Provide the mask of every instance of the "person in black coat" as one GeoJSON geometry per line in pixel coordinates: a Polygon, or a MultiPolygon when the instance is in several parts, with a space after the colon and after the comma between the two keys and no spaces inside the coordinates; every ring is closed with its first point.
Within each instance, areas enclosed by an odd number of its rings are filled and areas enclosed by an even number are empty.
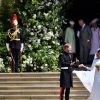
{"type": "MultiPolygon", "coordinates": [[[[60,54],[59,59],[59,60],[58,64],[61,70],[60,77],[60,100],[63,100],[64,89],[65,91],[66,89],[65,94],[65,100],[69,100],[70,88],[73,87],[73,82],[72,73],[72,69],[76,67],[78,68],[78,66],[79,61],[78,60],[74,62],[72,61],[72,57],[71,50],[72,52],[71,45],[69,44],[65,44],[64,47],[64,51],[60,54]]],[[[79,66],[84,66],[82,64],[80,65],[79,66]]]]}
{"type": "Polygon", "coordinates": [[[23,32],[21,28],[18,28],[18,23],[16,14],[14,14],[13,17],[12,24],[12,28],[8,30],[8,32],[6,40],[6,46],[9,53],[11,57],[11,61],[12,59],[11,64],[11,68],[12,72],[18,72],[19,63],[20,61],[19,62],[20,58],[20,54],[23,50],[24,45],[23,40],[24,40],[24,36],[23,32]]]}

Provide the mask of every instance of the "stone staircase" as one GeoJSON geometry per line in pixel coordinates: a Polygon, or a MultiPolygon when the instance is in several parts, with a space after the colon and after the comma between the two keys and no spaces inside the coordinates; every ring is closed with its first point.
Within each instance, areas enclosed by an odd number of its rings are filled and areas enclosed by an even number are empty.
{"type": "MultiPolygon", "coordinates": [[[[48,72],[44,73],[0,73],[0,100],[59,100],[59,73],[50,72],[46,73],[48,72]]],[[[72,89],[71,90],[70,100],[85,100],[87,99],[89,95],[88,91],[87,91],[79,80],[76,76],[77,75],[73,75],[74,79],[74,88],[72,89]]]]}

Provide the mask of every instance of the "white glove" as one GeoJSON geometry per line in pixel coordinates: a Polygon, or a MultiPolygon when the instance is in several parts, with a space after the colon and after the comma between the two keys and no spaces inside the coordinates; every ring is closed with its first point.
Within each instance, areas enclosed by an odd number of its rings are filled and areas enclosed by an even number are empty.
{"type": "Polygon", "coordinates": [[[24,47],[24,45],[25,44],[21,43],[21,47],[20,51],[22,52],[24,47]]]}
{"type": "Polygon", "coordinates": [[[10,51],[9,44],[10,43],[6,43],[6,47],[8,51],[10,51]]]}

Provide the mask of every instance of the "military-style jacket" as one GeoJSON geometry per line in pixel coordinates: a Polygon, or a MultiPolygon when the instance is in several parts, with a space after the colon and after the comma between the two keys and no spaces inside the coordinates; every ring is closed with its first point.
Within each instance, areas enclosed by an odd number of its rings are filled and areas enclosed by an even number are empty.
{"type": "Polygon", "coordinates": [[[17,29],[16,31],[13,29],[9,29],[8,32],[6,40],[6,43],[8,43],[10,48],[20,49],[21,47],[21,43],[25,42],[24,41],[24,34],[22,30],[23,29],[17,29]]]}
{"type": "Polygon", "coordinates": [[[68,69],[61,69],[60,78],[60,87],[63,87],[66,88],[64,87],[68,88],[73,87],[73,82],[72,73],[72,69],[70,65],[72,61],[71,55],[65,52],[64,52],[60,54],[59,58],[59,62],[58,63],[59,67],[63,68],[61,67],[65,68],[63,67],[68,67],[68,69]]]}

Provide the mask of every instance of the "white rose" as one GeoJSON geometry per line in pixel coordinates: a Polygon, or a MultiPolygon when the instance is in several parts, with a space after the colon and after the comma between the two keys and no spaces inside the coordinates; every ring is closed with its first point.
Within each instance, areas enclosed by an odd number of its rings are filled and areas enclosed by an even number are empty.
{"type": "Polygon", "coordinates": [[[24,55],[22,55],[22,58],[26,59],[27,57],[24,55]]]}
{"type": "Polygon", "coordinates": [[[24,16],[26,16],[26,12],[22,11],[24,12],[22,12],[24,16]]]}
{"type": "Polygon", "coordinates": [[[46,18],[49,14],[48,13],[44,13],[44,15],[46,18]]]}
{"type": "Polygon", "coordinates": [[[48,36],[53,37],[54,35],[52,31],[51,31],[47,33],[48,36]]]}
{"type": "Polygon", "coordinates": [[[34,67],[34,70],[36,70],[36,67],[34,67]]]}
{"type": "Polygon", "coordinates": [[[47,64],[43,65],[46,67],[49,65],[47,64]]]}
{"type": "Polygon", "coordinates": [[[54,44],[57,42],[53,41],[51,42],[54,44]]]}
{"type": "Polygon", "coordinates": [[[0,58],[0,62],[3,62],[3,60],[4,59],[0,58]]]}
{"type": "Polygon", "coordinates": [[[33,26],[35,30],[36,27],[37,26],[33,26]]]}
{"type": "Polygon", "coordinates": [[[35,14],[34,13],[33,18],[36,19],[37,15],[35,14]]]}
{"type": "Polygon", "coordinates": [[[33,32],[29,32],[31,33],[29,34],[33,36],[35,34],[33,32]]]}
{"type": "Polygon", "coordinates": [[[38,39],[37,42],[38,43],[40,44],[40,39],[38,39]]]}
{"type": "Polygon", "coordinates": [[[45,67],[41,66],[41,70],[42,69],[45,67]]]}
{"type": "Polygon", "coordinates": [[[38,25],[37,28],[40,29],[43,27],[40,25],[38,25]]]}

